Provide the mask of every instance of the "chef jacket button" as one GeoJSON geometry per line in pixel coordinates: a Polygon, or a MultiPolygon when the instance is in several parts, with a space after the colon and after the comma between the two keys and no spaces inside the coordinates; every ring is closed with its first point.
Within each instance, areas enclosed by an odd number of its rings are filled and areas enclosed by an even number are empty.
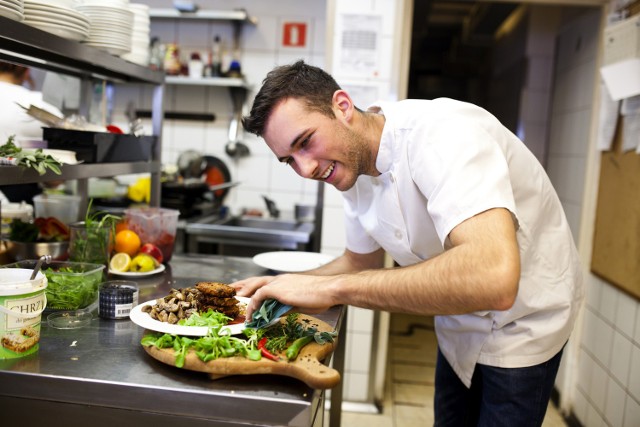
{"type": "Polygon", "coordinates": [[[396,230],[395,235],[396,238],[398,239],[402,239],[402,232],[400,230],[396,230]]]}
{"type": "Polygon", "coordinates": [[[390,182],[394,182],[395,180],[393,175],[390,175],[390,182]]]}

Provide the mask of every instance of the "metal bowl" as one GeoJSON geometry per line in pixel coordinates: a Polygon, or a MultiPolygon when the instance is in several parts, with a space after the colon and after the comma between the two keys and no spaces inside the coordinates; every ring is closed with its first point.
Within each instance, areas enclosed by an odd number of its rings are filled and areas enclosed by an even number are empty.
{"type": "Polygon", "coordinates": [[[10,259],[14,261],[19,261],[31,259],[37,259],[44,255],[51,255],[52,260],[66,260],[68,257],[68,253],[69,241],[51,242],[16,242],[18,241],[5,240],[4,242],[7,250],[7,254],[10,259]]]}

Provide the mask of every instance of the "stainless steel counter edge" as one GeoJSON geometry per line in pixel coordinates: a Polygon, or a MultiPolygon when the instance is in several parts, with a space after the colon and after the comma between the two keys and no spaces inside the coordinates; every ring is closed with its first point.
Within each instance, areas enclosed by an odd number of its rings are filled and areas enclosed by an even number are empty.
{"type": "Polygon", "coordinates": [[[307,400],[284,399],[236,394],[231,390],[227,394],[211,392],[155,387],[80,378],[33,374],[32,373],[0,371],[0,396],[16,397],[25,399],[138,411],[184,417],[192,417],[229,422],[256,423],[261,424],[267,422],[271,425],[305,426],[309,423],[291,424],[292,420],[308,420],[317,408],[317,401],[321,391],[311,390],[307,400]]]}

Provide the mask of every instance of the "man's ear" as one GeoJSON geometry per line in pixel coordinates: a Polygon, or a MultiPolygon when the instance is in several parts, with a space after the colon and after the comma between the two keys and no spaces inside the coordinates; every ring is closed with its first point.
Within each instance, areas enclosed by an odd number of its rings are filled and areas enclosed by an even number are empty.
{"type": "Polygon", "coordinates": [[[346,91],[341,89],[334,92],[332,100],[337,119],[338,118],[342,118],[350,122],[355,108],[352,100],[346,91]]]}

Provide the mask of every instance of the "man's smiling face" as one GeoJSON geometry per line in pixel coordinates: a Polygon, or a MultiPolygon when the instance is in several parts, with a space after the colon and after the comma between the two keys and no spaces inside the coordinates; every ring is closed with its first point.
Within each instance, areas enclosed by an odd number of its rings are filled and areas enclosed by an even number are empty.
{"type": "Polygon", "coordinates": [[[346,191],[354,185],[358,176],[368,171],[370,154],[366,143],[362,137],[353,130],[348,121],[351,112],[345,112],[338,107],[334,108],[335,117],[331,118],[316,111],[309,111],[301,100],[290,98],[282,101],[274,107],[267,123],[263,137],[269,147],[281,162],[289,164],[297,174],[306,178],[323,181],[333,185],[340,191],[346,191]]]}

